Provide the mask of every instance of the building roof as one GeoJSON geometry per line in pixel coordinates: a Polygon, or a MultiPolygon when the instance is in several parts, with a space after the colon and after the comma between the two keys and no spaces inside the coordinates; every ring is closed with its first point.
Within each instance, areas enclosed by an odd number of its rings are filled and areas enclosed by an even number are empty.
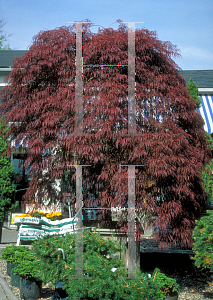
{"type": "MultiPolygon", "coordinates": [[[[195,83],[195,84],[199,86],[199,88],[213,88],[213,70],[183,70],[181,71],[181,75],[185,80],[187,84],[190,78],[191,77],[195,83]]],[[[4,68],[11,67],[13,62],[14,58],[23,56],[27,51],[28,50],[9,50],[11,51],[5,50],[1,50],[0,53],[0,68],[4,68]]]]}
{"type": "Polygon", "coordinates": [[[7,68],[12,66],[13,62],[13,61],[16,57],[20,57],[24,55],[27,51],[28,50],[0,50],[0,68],[7,68]]]}
{"type": "MultiPolygon", "coordinates": [[[[187,83],[191,77],[195,83],[199,88],[199,94],[202,102],[202,106],[198,110],[205,122],[204,128],[207,132],[212,133],[213,131],[213,74],[213,70],[182,70],[180,73],[187,83]]],[[[23,56],[28,50],[0,50],[0,67],[1,71],[8,71],[3,68],[13,67],[12,66],[14,58],[23,56]]],[[[3,85],[1,83],[0,90],[3,85]]]]}
{"type": "Polygon", "coordinates": [[[181,70],[181,75],[185,80],[187,84],[190,78],[191,77],[195,83],[195,84],[199,86],[199,88],[213,88],[213,70],[183,70],[182,72],[181,70]]]}

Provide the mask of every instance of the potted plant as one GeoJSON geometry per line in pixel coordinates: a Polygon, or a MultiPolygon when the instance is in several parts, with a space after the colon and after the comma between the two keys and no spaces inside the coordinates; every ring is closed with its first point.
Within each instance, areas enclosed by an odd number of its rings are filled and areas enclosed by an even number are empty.
{"type": "Polygon", "coordinates": [[[152,300],[154,299],[163,300],[167,294],[166,291],[167,286],[171,286],[171,290],[175,291],[177,285],[175,280],[167,277],[163,273],[161,277],[158,269],[156,269],[152,276],[142,273],[138,269],[135,279],[129,280],[125,279],[127,276],[126,268],[122,261],[112,255],[121,250],[121,246],[112,240],[104,240],[99,233],[93,233],[83,228],[83,280],[75,278],[75,235],[57,236],[46,236],[35,241],[32,246],[32,250],[35,254],[39,268],[40,275],[44,283],[52,282],[56,287],[56,294],[59,287],[59,282],[61,283],[60,290],[64,290],[70,299],[80,299],[78,300],[92,299],[96,300],[101,299],[109,299],[126,300],[131,299],[135,300],[142,299],[152,300]]]}
{"type": "Polygon", "coordinates": [[[40,279],[38,275],[38,269],[37,262],[34,255],[33,255],[31,251],[25,253],[25,255],[19,255],[19,261],[18,259],[19,264],[13,269],[13,273],[20,276],[20,297],[21,299],[30,300],[35,300],[40,298],[41,296],[42,281],[40,279]]]}
{"type": "Polygon", "coordinates": [[[15,263],[13,269],[11,271],[11,285],[16,287],[20,288],[20,282],[21,278],[19,274],[14,274],[14,269],[20,264],[24,261],[28,259],[28,255],[30,251],[31,250],[27,247],[24,247],[27,249],[24,251],[16,251],[15,256],[15,263]]]}
{"type": "Polygon", "coordinates": [[[178,299],[179,285],[177,284],[175,279],[167,277],[165,274],[161,273],[159,269],[156,268],[154,271],[153,276],[152,276],[154,281],[155,279],[155,283],[157,283],[158,287],[160,290],[164,295],[164,300],[176,300],[178,299]]]}
{"type": "MultiPolygon", "coordinates": [[[[79,298],[78,289],[80,285],[78,284],[77,279],[73,280],[69,278],[75,276],[75,235],[68,234],[65,236],[46,236],[41,239],[40,238],[33,243],[32,250],[37,258],[40,271],[43,282],[46,283],[51,282],[56,285],[56,289],[58,289],[57,285],[61,280],[64,291],[65,290],[69,296],[79,298]],[[72,292],[72,282],[74,285],[76,281],[75,292],[72,292]]],[[[111,272],[111,268],[123,265],[116,258],[106,259],[107,254],[111,254],[119,250],[120,246],[111,241],[106,241],[97,233],[90,233],[88,230],[84,229],[84,234],[83,241],[85,250],[84,257],[84,262],[86,263],[84,273],[89,273],[92,277],[96,276],[96,282],[101,276],[101,281],[108,276],[112,285],[116,288],[116,283],[114,279],[117,275],[111,272]],[[94,268],[97,264],[97,270],[94,268]],[[103,270],[105,266],[105,273],[103,270]]],[[[102,297],[104,293],[101,285],[96,293],[98,297],[102,297]]],[[[84,300],[88,295],[89,297],[87,287],[81,294],[84,300]]],[[[88,279],[83,281],[92,281],[88,279]]],[[[117,294],[120,291],[116,290],[117,294]]],[[[108,296],[114,293],[113,291],[108,296]]]]}
{"type": "Polygon", "coordinates": [[[16,265],[17,267],[17,254],[20,252],[28,252],[29,250],[29,248],[25,246],[18,246],[10,245],[12,246],[7,246],[2,253],[1,258],[7,261],[7,273],[10,277],[11,275],[11,271],[16,265]]]}

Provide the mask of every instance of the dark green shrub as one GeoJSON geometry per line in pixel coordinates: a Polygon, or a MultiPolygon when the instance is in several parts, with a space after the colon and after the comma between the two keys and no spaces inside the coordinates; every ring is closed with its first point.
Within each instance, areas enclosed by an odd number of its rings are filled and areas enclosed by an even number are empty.
{"type": "Polygon", "coordinates": [[[202,269],[209,270],[213,273],[213,211],[207,211],[209,215],[207,216],[202,217],[199,221],[196,221],[196,225],[194,229],[192,237],[193,237],[194,241],[193,248],[193,252],[195,253],[195,257],[191,257],[194,261],[195,259],[195,264],[198,268],[202,269]]]}
{"type": "Polygon", "coordinates": [[[159,269],[155,269],[153,274],[149,278],[149,275],[137,271],[135,279],[125,279],[119,278],[128,275],[125,273],[120,272],[120,270],[116,270],[114,276],[108,274],[103,271],[103,275],[100,279],[99,273],[95,277],[93,276],[91,280],[80,280],[74,279],[69,281],[66,291],[71,298],[72,299],[81,299],[79,300],[87,299],[94,300],[103,299],[112,299],[127,300],[131,299],[138,300],[138,299],[143,300],[163,299],[167,296],[171,295],[175,292],[179,292],[178,285],[175,279],[169,278],[165,274],[161,273],[159,269]]]}
{"type": "Polygon", "coordinates": [[[7,262],[11,262],[18,265],[18,266],[13,269],[13,274],[15,275],[19,275],[26,278],[38,278],[38,267],[36,261],[35,256],[33,256],[31,250],[26,246],[16,246],[12,245],[5,248],[1,256],[1,259],[5,259],[7,262]]]}
{"type": "MultiPolygon", "coordinates": [[[[75,273],[75,234],[67,234],[66,236],[62,237],[54,235],[55,236],[46,236],[41,239],[35,240],[32,246],[32,250],[35,256],[40,267],[42,279],[46,283],[50,281],[55,283],[61,280],[66,281],[66,277],[68,277],[75,273]],[[58,248],[63,248],[65,255],[65,259],[62,259],[62,255],[61,251],[57,251],[58,248]]],[[[103,264],[107,264],[110,270],[114,267],[119,267],[122,265],[121,260],[114,258],[106,258],[107,255],[111,256],[114,253],[120,251],[120,246],[115,243],[111,241],[106,241],[97,233],[92,233],[84,228],[83,241],[84,263],[84,272],[86,273],[93,274],[97,268],[95,266],[96,262],[99,261],[99,266],[103,268],[103,264]]]]}
{"type": "Polygon", "coordinates": [[[165,274],[161,273],[159,269],[156,268],[153,274],[153,279],[157,285],[157,286],[160,290],[165,296],[169,296],[173,294],[175,292],[179,292],[179,285],[177,284],[175,279],[167,277],[165,274]]]}
{"type": "Polygon", "coordinates": [[[15,275],[19,275],[26,278],[38,278],[38,267],[37,265],[35,256],[34,256],[28,246],[16,246],[12,245],[5,248],[1,256],[1,259],[5,259],[6,261],[11,262],[18,265],[18,266],[13,269],[13,274],[15,275]]]}
{"type": "Polygon", "coordinates": [[[29,279],[34,278],[39,280],[39,271],[38,267],[37,262],[34,255],[33,255],[31,251],[26,251],[28,252],[21,252],[17,253],[17,260],[18,266],[13,269],[13,273],[14,275],[18,275],[27,279],[29,279]]]}
{"type": "Polygon", "coordinates": [[[9,129],[9,128],[2,118],[1,120],[0,118],[0,222],[3,222],[6,217],[8,216],[9,212],[14,211],[15,209],[18,205],[18,201],[14,201],[15,197],[14,198],[16,191],[15,178],[16,174],[15,173],[14,168],[11,164],[10,157],[9,155],[4,155],[5,152],[7,148],[8,144],[9,141],[5,139],[5,135],[6,136],[9,129]]]}
{"type": "Polygon", "coordinates": [[[32,251],[37,260],[37,265],[39,277],[44,283],[50,282],[55,283],[62,281],[65,289],[71,299],[117,299],[121,300],[134,299],[145,299],[149,300],[158,299],[164,299],[163,287],[167,287],[173,290],[178,289],[175,280],[170,279],[156,269],[151,278],[137,270],[137,279],[123,279],[120,277],[127,277],[126,268],[122,261],[111,255],[123,249],[116,243],[111,240],[104,240],[99,233],[92,233],[84,228],[83,231],[83,267],[84,279],[75,279],[75,234],[72,235],[68,234],[64,237],[54,236],[47,236],[41,239],[36,240],[33,244],[32,251]],[[61,251],[57,251],[59,247],[64,250],[65,259],[63,259],[61,251]],[[116,268],[116,270],[113,273],[112,268],[116,268]]]}
{"type": "MultiPolygon", "coordinates": [[[[141,278],[133,279],[122,279],[118,277],[122,275],[119,271],[118,274],[113,279],[111,275],[101,279],[97,277],[93,279],[89,280],[80,280],[74,279],[68,282],[68,287],[66,290],[71,299],[76,299],[80,300],[87,299],[96,299],[94,300],[102,299],[109,300],[107,299],[126,300],[132,299],[137,300],[150,300],[157,299],[159,300],[164,299],[165,296],[158,286],[158,283],[153,276],[149,279],[148,274],[144,274],[140,272],[137,272],[136,276],[141,278]]],[[[126,276],[125,272],[123,275],[126,276]]]]}
{"type": "Polygon", "coordinates": [[[30,251],[28,247],[24,246],[18,246],[10,245],[12,246],[7,246],[2,253],[1,258],[2,259],[4,259],[9,262],[16,263],[17,263],[18,259],[20,253],[25,253],[30,251]]]}

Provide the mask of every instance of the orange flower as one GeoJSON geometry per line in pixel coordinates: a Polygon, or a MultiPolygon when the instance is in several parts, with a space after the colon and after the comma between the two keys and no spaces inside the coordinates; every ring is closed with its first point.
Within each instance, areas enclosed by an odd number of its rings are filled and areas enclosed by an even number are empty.
{"type": "Polygon", "coordinates": [[[55,216],[59,216],[63,213],[59,212],[51,212],[53,213],[48,213],[46,216],[46,218],[53,218],[55,216]]]}

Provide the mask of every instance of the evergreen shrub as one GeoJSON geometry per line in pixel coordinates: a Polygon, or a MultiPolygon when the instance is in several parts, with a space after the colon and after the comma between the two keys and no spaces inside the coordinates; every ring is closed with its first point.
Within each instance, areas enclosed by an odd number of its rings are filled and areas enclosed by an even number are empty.
{"type": "Polygon", "coordinates": [[[18,259],[21,257],[19,256],[25,253],[30,251],[29,247],[25,246],[20,246],[10,245],[12,246],[7,246],[3,251],[1,257],[1,259],[5,259],[7,262],[18,263],[18,259]]]}
{"type": "Polygon", "coordinates": [[[25,246],[16,246],[12,245],[5,248],[1,256],[1,259],[5,259],[7,262],[11,262],[12,263],[17,264],[17,267],[13,268],[13,273],[14,275],[18,275],[28,279],[32,278],[36,278],[39,279],[38,276],[38,267],[35,256],[33,254],[29,247],[25,246]]]}
{"type": "Polygon", "coordinates": [[[75,278],[75,234],[68,234],[62,237],[58,236],[46,236],[33,242],[32,250],[33,254],[36,259],[39,278],[45,283],[51,282],[55,284],[61,280],[63,283],[63,287],[71,299],[117,299],[121,300],[132,299],[145,299],[149,300],[158,299],[164,299],[165,295],[163,287],[167,286],[172,289],[178,289],[175,280],[168,278],[157,269],[155,271],[151,277],[138,271],[136,276],[140,278],[130,279],[126,278],[127,274],[126,268],[122,261],[112,255],[117,252],[123,251],[123,248],[111,239],[104,240],[99,233],[89,231],[84,228],[83,231],[83,273],[84,279],[79,279],[75,278]],[[65,258],[63,254],[61,249],[63,249],[65,258]]]}
{"type": "Polygon", "coordinates": [[[0,119],[0,132],[1,130],[0,137],[0,222],[3,222],[10,212],[15,210],[18,205],[18,201],[15,201],[16,186],[15,183],[15,173],[14,168],[11,164],[10,157],[10,155],[5,155],[5,152],[7,148],[9,140],[8,142],[5,137],[6,136],[9,129],[9,127],[5,124],[3,119],[0,119]]]}
{"type": "Polygon", "coordinates": [[[195,265],[202,270],[206,270],[212,272],[213,272],[213,211],[208,211],[206,212],[210,215],[202,217],[201,219],[196,221],[196,225],[194,229],[192,237],[193,237],[194,241],[193,248],[193,252],[196,254],[192,257],[191,258],[195,261],[195,265]]]}
{"type": "Polygon", "coordinates": [[[33,279],[40,280],[39,273],[39,271],[36,259],[31,250],[29,251],[21,252],[17,253],[17,262],[18,266],[13,269],[13,273],[14,275],[18,275],[26,279],[33,279]]]}

